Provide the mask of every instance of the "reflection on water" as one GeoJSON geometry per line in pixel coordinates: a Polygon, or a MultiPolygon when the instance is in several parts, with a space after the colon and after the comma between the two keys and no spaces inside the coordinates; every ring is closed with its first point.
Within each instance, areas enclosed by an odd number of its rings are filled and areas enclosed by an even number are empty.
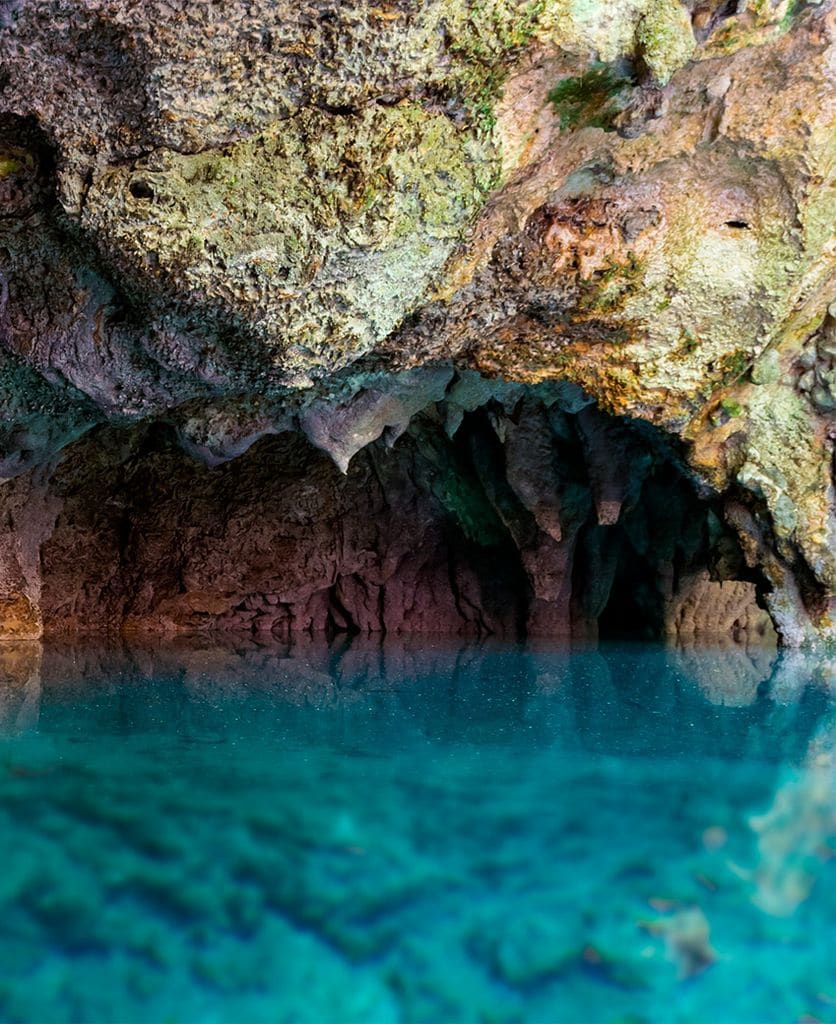
{"type": "Polygon", "coordinates": [[[36,727],[41,695],[41,661],[42,649],[40,643],[0,643],[0,733],[10,733],[36,727]]]}
{"type": "Polygon", "coordinates": [[[777,788],[771,805],[765,814],[753,817],[750,824],[758,835],[759,860],[755,877],[757,885],[755,903],[770,914],[789,915],[809,896],[825,864],[836,855],[836,714],[832,713],[822,721],[810,743],[803,764],[788,770],[777,788]]]}
{"type": "Polygon", "coordinates": [[[575,649],[414,642],[259,647],[0,645],[0,830],[4,847],[0,894],[0,1021],[498,1021],[575,1022],[836,1020],[836,973],[831,952],[836,934],[836,686],[833,659],[822,654],[629,646],[575,649]]]}

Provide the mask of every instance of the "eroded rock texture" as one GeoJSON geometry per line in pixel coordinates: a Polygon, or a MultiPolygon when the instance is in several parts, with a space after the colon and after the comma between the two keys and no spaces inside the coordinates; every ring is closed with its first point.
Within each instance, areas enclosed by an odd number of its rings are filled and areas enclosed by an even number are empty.
{"type": "Polygon", "coordinates": [[[753,637],[775,627],[788,645],[833,636],[836,585],[834,218],[836,16],[831,0],[617,0],[579,5],[563,0],[430,0],[422,4],[246,1],[14,0],[0,11],[0,636],[25,639],[45,631],[225,629],[282,636],[295,631],[424,631],[590,636],[600,632],[753,637]]]}
{"type": "MultiPolygon", "coordinates": [[[[756,599],[764,574],[747,567],[718,501],[700,498],[663,435],[605,416],[572,388],[505,386],[503,399],[489,398],[469,411],[440,401],[414,415],[395,444],[376,439],[353,457],[346,474],[297,430],[264,437],[235,459],[209,467],[185,452],[171,423],[96,428],[67,450],[49,478],[51,529],[39,544],[40,614],[47,633],[78,633],[102,626],[131,633],[225,632],[286,641],[292,634],[447,633],[471,636],[590,638],[605,635],[712,637],[728,634],[747,644],[772,630],[756,599]],[[693,579],[704,580],[710,599],[695,602],[693,579]],[[721,588],[727,600],[713,601],[710,587],[721,588]]],[[[486,382],[464,374],[451,388],[478,391],[486,382]]],[[[29,488],[35,473],[17,478],[29,488]]]]}

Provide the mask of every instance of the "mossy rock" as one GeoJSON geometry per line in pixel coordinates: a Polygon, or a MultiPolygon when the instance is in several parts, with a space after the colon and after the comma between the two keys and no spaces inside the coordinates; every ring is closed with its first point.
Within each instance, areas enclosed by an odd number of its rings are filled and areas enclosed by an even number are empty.
{"type": "Polygon", "coordinates": [[[225,150],[188,155],[158,150],[132,168],[111,168],[96,179],[89,192],[84,221],[113,259],[143,291],[158,288],[176,293],[179,302],[193,309],[210,328],[245,317],[268,348],[302,367],[320,363],[330,370],[367,350],[417,304],[490,189],[498,165],[492,148],[442,114],[429,114],[419,104],[406,101],[391,107],[376,106],[350,116],[312,110],[225,150]]]}
{"type": "Polygon", "coordinates": [[[558,83],[549,93],[548,97],[559,119],[562,130],[588,126],[601,128],[607,131],[613,129],[613,121],[623,108],[625,97],[635,83],[623,64],[594,62],[582,75],[570,77],[558,83]]]}
{"type": "Polygon", "coordinates": [[[659,85],[666,85],[675,73],[687,63],[694,54],[696,46],[689,14],[678,0],[650,0],[638,25],[637,38],[639,53],[648,70],[659,85]]]}

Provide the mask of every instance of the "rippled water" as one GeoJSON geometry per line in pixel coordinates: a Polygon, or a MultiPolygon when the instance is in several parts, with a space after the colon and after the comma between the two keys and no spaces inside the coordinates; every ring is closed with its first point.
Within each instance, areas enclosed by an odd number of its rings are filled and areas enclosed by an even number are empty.
{"type": "Polygon", "coordinates": [[[821,655],[776,659],[765,652],[677,652],[638,646],[575,651],[487,646],[458,649],[425,643],[410,646],[224,650],[84,650],[24,646],[0,650],[0,836],[0,1021],[316,1022],[737,1022],[836,1021],[836,710],[833,662],[821,655]]]}

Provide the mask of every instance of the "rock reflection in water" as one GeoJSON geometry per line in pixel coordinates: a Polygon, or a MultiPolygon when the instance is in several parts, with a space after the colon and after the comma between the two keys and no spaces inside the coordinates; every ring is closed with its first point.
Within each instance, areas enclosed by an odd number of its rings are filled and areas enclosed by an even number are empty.
{"type": "MultiPolygon", "coordinates": [[[[456,639],[399,638],[390,642],[373,637],[333,644],[301,638],[290,643],[262,644],[238,639],[187,638],[156,645],[123,639],[103,645],[57,641],[0,644],[0,727],[7,732],[35,726],[41,701],[118,690],[142,703],[141,685],[176,686],[191,700],[209,703],[267,695],[283,704],[323,708],[341,706],[385,695],[409,706],[439,727],[441,706],[455,719],[455,707],[467,705],[467,718],[490,718],[492,705],[505,717],[511,704],[526,706],[563,693],[577,706],[577,729],[594,733],[596,714],[612,715],[613,705],[622,705],[638,734],[642,732],[641,709],[653,720],[664,714],[682,715],[682,700],[740,709],[753,705],[760,694],[769,696],[769,706],[798,703],[809,686],[824,695],[836,693],[836,660],[817,651],[778,652],[772,646],[670,646],[637,644],[568,646],[533,640],[524,645],[488,642],[460,644],[456,639]]],[[[548,717],[554,718],[556,703],[548,701],[548,717]]]]}
{"type": "Polygon", "coordinates": [[[765,813],[749,820],[758,840],[759,861],[754,877],[755,884],[754,903],[768,913],[777,916],[789,916],[809,897],[825,864],[836,855],[836,713],[821,721],[800,769],[785,769],[784,778],[776,790],[772,804],[765,813]]]}
{"type": "Polygon", "coordinates": [[[0,733],[11,734],[34,727],[37,722],[41,693],[41,672],[42,648],[40,643],[28,641],[0,643],[0,733]]]}
{"type": "Polygon", "coordinates": [[[835,659],[817,651],[778,651],[771,645],[616,645],[556,645],[537,640],[521,646],[488,642],[463,644],[447,638],[429,643],[426,638],[387,640],[363,637],[336,644],[302,638],[290,643],[263,644],[248,640],[188,638],[158,645],[123,639],[102,646],[92,642],[7,642],[0,645],[0,724],[5,729],[24,727],[37,718],[40,693],[68,693],[153,679],[179,683],[191,695],[208,699],[266,692],[292,704],[325,707],[352,700],[360,694],[409,689],[429,680],[446,679],[452,694],[488,672],[493,696],[497,696],[497,668],[506,663],[509,671],[502,679],[508,695],[554,694],[576,685],[589,686],[602,697],[616,696],[628,676],[631,687],[639,673],[647,673],[642,698],[657,702],[672,687],[695,689],[713,705],[742,708],[752,705],[761,691],[782,702],[795,702],[810,684],[830,693],[836,691],[835,659]]]}

